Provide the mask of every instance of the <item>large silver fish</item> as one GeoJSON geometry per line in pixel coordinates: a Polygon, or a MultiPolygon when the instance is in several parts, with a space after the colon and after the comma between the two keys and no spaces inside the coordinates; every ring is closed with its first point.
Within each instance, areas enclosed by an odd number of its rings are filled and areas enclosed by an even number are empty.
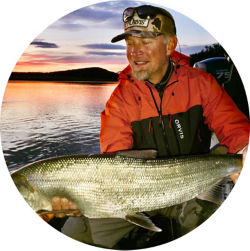
{"type": "Polygon", "coordinates": [[[59,157],[35,162],[24,167],[12,173],[12,177],[19,191],[30,206],[37,212],[43,210],[52,211],[51,199],[55,196],[59,196],[67,198],[76,204],[83,215],[90,218],[122,218],[133,223],[155,231],[161,231],[147,217],[139,212],[149,211],[175,205],[189,200],[209,190],[224,177],[239,172],[242,167],[242,155],[208,155],[180,157],[165,159],[146,159],[123,156],[123,154],[106,155],[92,155],[70,156],[59,157]]]}

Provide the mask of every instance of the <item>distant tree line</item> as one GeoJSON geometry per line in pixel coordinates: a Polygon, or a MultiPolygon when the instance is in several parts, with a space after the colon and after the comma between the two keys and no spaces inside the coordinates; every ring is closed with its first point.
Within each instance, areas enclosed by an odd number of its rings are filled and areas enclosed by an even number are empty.
{"type": "Polygon", "coordinates": [[[194,64],[195,63],[208,58],[215,57],[223,57],[227,55],[226,51],[224,49],[219,43],[217,43],[210,45],[206,45],[204,49],[197,53],[191,54],[190,57],[190,65],[193,66],[194,64]]]}
{"type": "Polygon", "coordinates": [[[36,72],[12,72],[11,77],[10,75],[10,80],[17,80],[38,81],[99,81],[108,81],[117,82],[118,80],[118,74],[98,67],[94,67],[90,68],[86,68],[70,70],[53,72],[46,73],[36,72]]]}

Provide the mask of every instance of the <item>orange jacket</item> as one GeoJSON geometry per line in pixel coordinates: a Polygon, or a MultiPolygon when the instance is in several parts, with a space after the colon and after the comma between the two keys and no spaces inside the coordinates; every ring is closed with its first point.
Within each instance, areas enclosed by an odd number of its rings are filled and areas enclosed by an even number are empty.
{"type": "Polygon", "coordinates": [[[230,153],[235,153],[248,144],[249,136],[249,123],[247,117],[240,112],[223,88],[221,88],[212,75],[186,65],[181,66],[179,64],[174,70],[164,92],[162,101],[157,91],[151,84],[146,81],[137,81],[132,77],[130,66],[126,67],[120,74],[119,79],[119,84],[114,91],[106,104],[105,110],[101,114],[101,125],[100,140],[101,152],[105,153],[134,148],[141,149],[149,148],[162,149],[160,155],[164,156],[186,154],[192,154],[208,152],[210,144],[210,137],[209,130],[214,131],[221,144],[227,146],[230,153]]]}

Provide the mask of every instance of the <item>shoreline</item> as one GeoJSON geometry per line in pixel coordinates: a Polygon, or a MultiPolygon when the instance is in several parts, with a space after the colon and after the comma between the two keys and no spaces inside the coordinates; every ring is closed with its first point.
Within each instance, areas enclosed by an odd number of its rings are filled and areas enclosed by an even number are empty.
{"type": "Polygon", "coordinates": [[[93,85],[97,84],[97,85],[114,84],[118,84],[118,81],[85,81],[87,80],[81,81],[77,81],[71,80],[73,81],[67,80],[63,81],[47,80],[8,80],[8,83],[34,83],[36,82],[40,84],[43,83],[56,83],[73,84],[86,84],[93,85]]]}

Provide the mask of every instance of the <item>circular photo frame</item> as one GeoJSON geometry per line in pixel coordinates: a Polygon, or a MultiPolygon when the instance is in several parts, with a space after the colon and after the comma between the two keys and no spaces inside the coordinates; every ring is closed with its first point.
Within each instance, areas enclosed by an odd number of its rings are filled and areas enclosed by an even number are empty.
{"type": "MultiPolygon", "coordinates": [[[[134,1],[108,1],[89,5],[71,12],[50,25],[34,39],[25,50],[17,62],[10,76],[4,92],[1,111],[1,140],[3,153],[6,164],[19,191],[30,205],[48,224],[71,238],[92,246],[114,249],[138,249],[159,246],[177,239],[195,229],[215,212],[225,200],[235,184],[229,175],[242,169],[226,171],[228,163],[220,176],[214,176],[211,182],[205,179],[211,173],[201,173],[202,179],[182,189],[180,185],[186,182],[184,175],[174,185],[174,196],[180,190],[186,198],[165,207],[149,207],[151,198],[161,200],[158,189],[148,197],[154,186],[149,182],[149,190],[144,187],[137,197],[138,201],[132,203],[133,208],[146,209],[141,211],[130,211],[119,218],[117,214],[112,217],[106,213],[83,218],[84,211],[62,183],[58,192],[45,198],[51,200],[51,206],[45,207],[43,202],[36,209],[27,201],[38,193],[44,198],[49,190],[37,190],[41,183],[36,188],[30,183],[43,173],[37,165],[46,166],[60,160],[49,172],[49,177],[57,174],[61,168],[67,167],[73,163],[75,169],[67,174],[70,179],[73,175],[76,180],[80,175],[74,176],[78,171],[79,163],[73,159],[67,160],[68,156],[75,158],[83,155],[91,161],[95,159],[98,163],[91,162],[94,167],[104,169],[105,164],[98,161],[108,154],[109,166],[114,162],[110,158],[120,158],[124,161],[138,160],[137,152],[124,154],[125,149],[143,150],[150,149],[138,158],[143,160],[143,168],[158,161],[150,160],[153,148],[157,153],[157,159],[167,158],[175,162],[184,155],[207,155],[207,149],[211,150],[220,143],[227,146],[225,154],[245,154],[249,129],[249,111],[247,97],[242,80],[230,55],[214,37],[195,22],[178,12],[157,3],[134,1]],[[177,41],[168,57],[167,69],[157,82],[153,76],[158,76],[164,59],[159,46],[154,48],[151,40],[158,41],[162,34],[156,37],[145,37],[145,32],[151,32],[147,26],[134,25],[135,21],[157,19],[157,13],[143,15],[148,9],[138,9],[142,5],[152,5],[167,10],[173,17],[177,32],[177,41]],[[184,111],[182,101],[187,107],[187,94],[179,94],[180,90],[174,87],[175,82],[191,82],[194,78],[198,79],[195,83],[199,90],[204,87],[200,103],[189,101],[188,107],[184,111]],[[203,86],[216,83],[219,95],[230,97],[234,106],[228,101],[212,104],[216,98],[211,89],[203,86]],[[128,24],[123,31],[122,13],[127,8],[134,7],[128,24]],[[142,79],[134,73],[136,68],[154,70],[159,62],[161,62],[154,72],[142,79]],[[177,100],[164,105],[163,99],[169,84],[171,88],[170,95],[177,100]],[[128,32],[124,39],[116,43],[111,43],[111,39],[124,32],[128,32]],[[129,96],[130,89],[123,89],[128,83],[136,85],[138,91],[129,96]],[[164,145],[169,151],[161,152],[162,147],[156,137],[167,137],[164,145]],[[190,197],[184,192],[192,186],[200,190],[190,197]],[[60,208],[53,207],[53,197],[59,197],[60,208]],[[142,82],[146,82],[148,94],[140,90],[142,82]],[[24,195],[23,187],[27,185],[32,194],[24,195]],[[156,84],[162,84],[163,79],[165,88],[159,91],[156,84]],[[137,205],[144,198],[145,208],[137,205]],[[235,140],[227,143],[226,136],[235,140]],[[195,147],[186,144],[192,140],[195,147]],[[153,133],[158,130],[162,132],[157,136],[153,133]],[[139,30],[140,35],[135,35],[134,30],[139,30]],[[203,180],[202,189],[197,184],[203,180]],[[202,121],[194,125],[194,119],[202,121]],[[129,63],[133,72],[127,70],[129,63]],[[153,61],[158,56],[163,60],[153,61]],[[227,105],[224,110],[218,106],[227,105]],[[130,110],[135,108],[136,116],[130,110]],[[117,157],[116,151],[123,151],[117,157]],[[185,68],[180,75],[176,73],[185,68]],[[184,72],[188,77],[182,79],[184,72]],[[228,129],[220,133],[223,127],[228,129]],[[145,101],[149,96],[152,101],[145,101]],[[225,113],[230,114],[223,119],[225,113]],[[174,74],[179,76],[173,79],[174,74]],[[195,134],[197,139],[193,140],[195,134]],[[63,203],[67,204],[65,209],[63,203]],[[95,218],[106,218],[101,220],[95,218]]],[[[119,202],[114,203],[105,196],[106,188],[100,185],[106,175],[103,171],[101,181],[86,181],[87,188],[97,182],[97,186],[102,187],[102,195],[112,211],[119,202]]],[[[124,190],[113,189],[122,202],[133,198],[119,193],[124,190]]],[[[113,173],[113,168],[109,169],[114,184],[124,184],[115,180],[120,170],[113,173]]],[[[47,184],[53,187],[60,177],[47,184]]],[[[138,179],[132,186],[132,191],[138,187],[138,179]]],[[[123,174],[130,180],[135,174],[123,174]]],[[[187,171],[185,177],[190,176],[192,172],[187,171]]],[[[99,203],[87,201],[92,206],[99,203]]],[[[188,85],[189,91],[196,85],[188,85]]],[[[140,174],[144,178],[145,170],[140,174]]],[[[181,172],[176,168],[175,173],[181,172]]],[[[191,98],[198,99],[191,94],[191,98]]]]}

